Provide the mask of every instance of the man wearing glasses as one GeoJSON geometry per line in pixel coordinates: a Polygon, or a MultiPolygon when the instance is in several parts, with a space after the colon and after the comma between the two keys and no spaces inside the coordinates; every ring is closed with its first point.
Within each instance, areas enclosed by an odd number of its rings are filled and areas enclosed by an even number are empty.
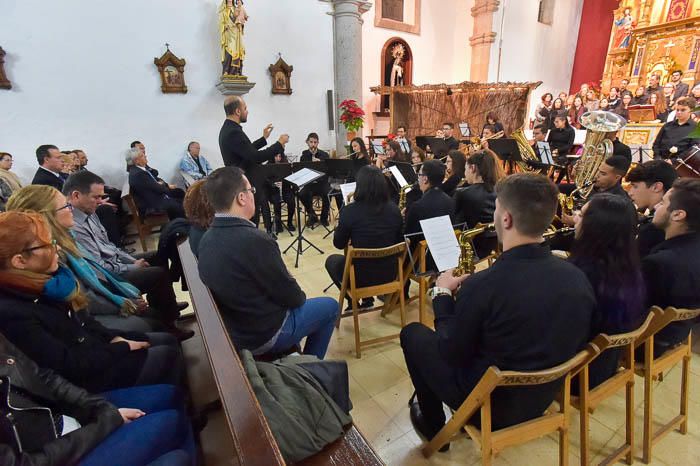
{"type": "Polygon", "coordinates": [[[255,189],[239,167],[225,167],[215,170],[207,179],[205,188],[208,199],[215,212],[213,223],[202,238],[199,246],[198,269],[203,283],[209,287],[218,306],[225,325],[237,349],[248,349],[255,355],[284,353],[306,337],[304,353],[324,358],[339,311],[336,299],[325,297],[307,299],[305,293],[286,268],[276,241],[259,229],[249,220],[255,212],[255,189]]]}

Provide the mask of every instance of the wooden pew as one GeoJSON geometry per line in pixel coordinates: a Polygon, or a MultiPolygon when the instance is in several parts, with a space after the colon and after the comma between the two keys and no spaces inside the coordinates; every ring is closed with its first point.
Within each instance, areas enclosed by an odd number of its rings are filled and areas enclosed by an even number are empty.
{"type": "MultiPolygon", "coordinates": [[[[208,357],[233,443],[237,462],[242,466],[263,466],[286,465],[284,461],[266,419],[251,387],[240,359],[229,337],[217,307],[209,290],[200,279],[196,259],[192,253],[188,240],[178,244],[178,250],[205,349],[208,357]]],[[[354,425],[346,430],[344,436],[300,464],[306,465],[380,465],[384,464],[354,425]]]]}

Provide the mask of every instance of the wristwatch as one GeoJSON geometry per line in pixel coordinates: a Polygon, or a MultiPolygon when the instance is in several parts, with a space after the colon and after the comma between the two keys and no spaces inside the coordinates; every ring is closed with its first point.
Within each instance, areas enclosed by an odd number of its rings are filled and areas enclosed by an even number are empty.
{"type": "Polygon", "coordinates": [[[429,295],[431,299],[435,299],[436,297],[444,295],[452,297],[452,291],[447,288],[434,286],[429,292],[429,295]]]}

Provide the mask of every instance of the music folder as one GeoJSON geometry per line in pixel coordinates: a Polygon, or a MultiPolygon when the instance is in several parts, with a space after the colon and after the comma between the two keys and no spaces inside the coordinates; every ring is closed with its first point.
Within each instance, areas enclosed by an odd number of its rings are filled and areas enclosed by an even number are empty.
{"type": "Polygon", "coordinates": [[[283,179],[292,184],[300,188],[326,175],[325,174],[308,168],[302,168],[302,169],[293,173],[285,178],[283,179]]]}

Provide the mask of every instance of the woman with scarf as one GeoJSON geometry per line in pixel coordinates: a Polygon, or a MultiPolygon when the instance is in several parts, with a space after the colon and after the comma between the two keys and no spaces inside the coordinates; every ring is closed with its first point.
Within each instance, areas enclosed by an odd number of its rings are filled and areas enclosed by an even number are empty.
{"type": "MultiPolygon", "coordinates": [[[[167,334],[148,334],[107,329],[92,318],[85,310],[87,299],[73,272],[59,261],[59,247],[45,219],[36,212],[13,212],[0,213],[0,332],[41,367],[51,369],[71,382],[92,392],[98,392],[137,385],[168,384],[179,385],[183,373],[182,357],[177,346],[173,345],[173,337],[167,334]]],[[[62,206],[57,195],[54,210],[65,210],[65,198],[62,206]]]]}
{"type": "Polygon", "coordinates": [[[149,332],[153,330],[151,324],[145,319],[136,315],[147,310],[147,304],[142,298],[138,288],[117,277],[102,267],[73,239],[70,229],[73,225],[72,206],[68,206],[65,197],[53,187],[42,185],[31,185],[20,189],[11,198],[7,205],[7,210],[34,211],[43,215],[49,226],[53,237],[61,249],[61,262],[72,271],[84,290],[88,300],[87,311],[106,327],[126,331],[149,332]]]}
{"type": "Polygon", "coordinates": [[[11,154],[4,152],[0,152],[0,211],[5,210],[5,205],[11,194],[22,187],[22,186],[20,181],[16,174],[10,171],[13,164],[13,158],[11,154]]]}

